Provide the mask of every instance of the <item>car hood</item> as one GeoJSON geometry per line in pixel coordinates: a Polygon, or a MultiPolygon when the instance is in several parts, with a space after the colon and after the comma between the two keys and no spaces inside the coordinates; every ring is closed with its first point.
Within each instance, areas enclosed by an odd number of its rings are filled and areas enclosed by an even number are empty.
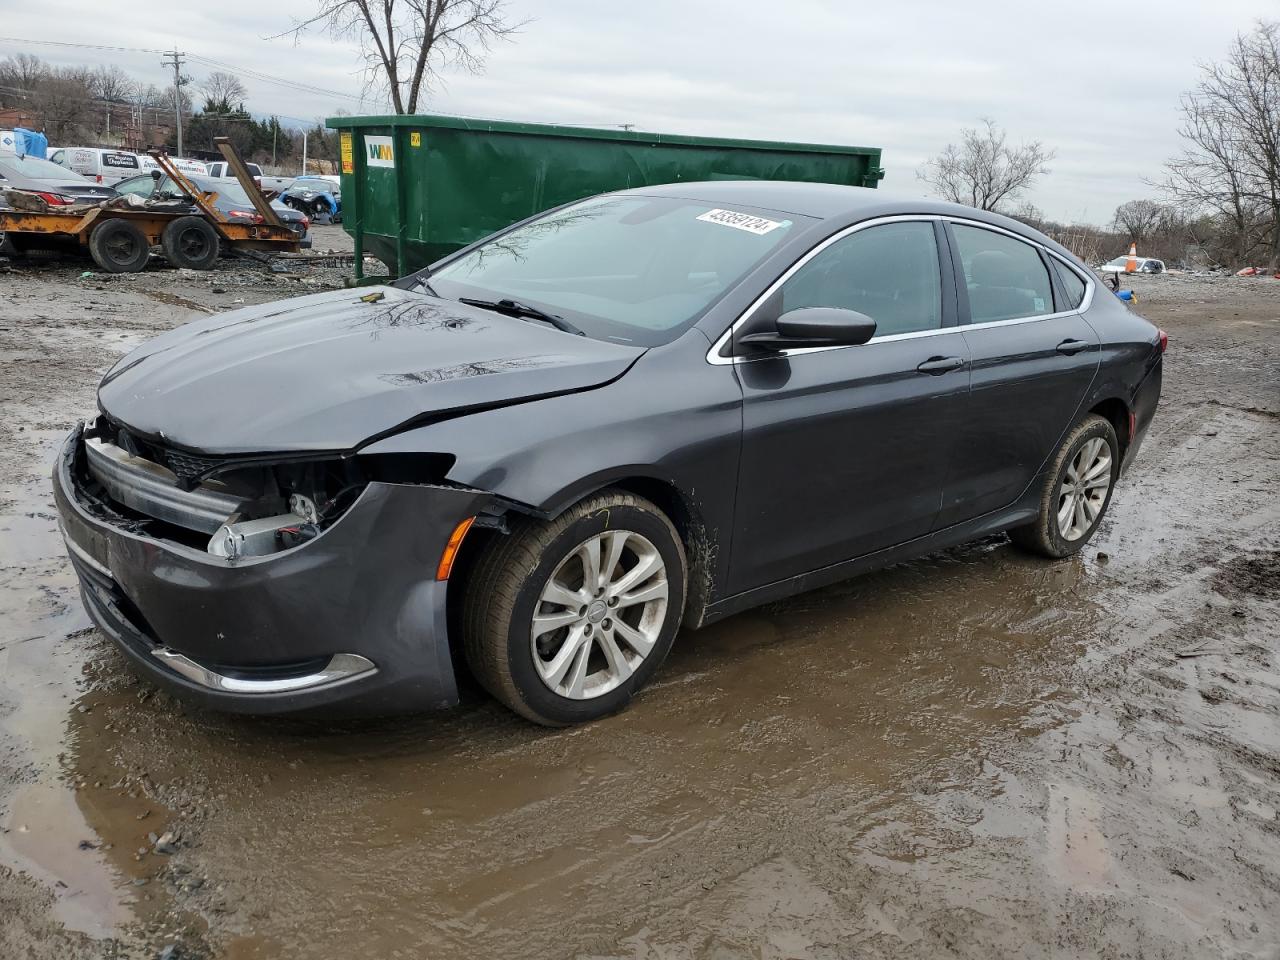
{"type": "Polygon", "coordinates": [[[545,325],[391,287],[378,287],[324,293],[242,309],[188,323],[133,350],[110,370],[98,388],[99,407],[110,419],[149,439],[208,454],[235,454],[351,450],[373,438],[440,417],[600,386],[622,375],[645,350],[569,334],[545,325]]]}

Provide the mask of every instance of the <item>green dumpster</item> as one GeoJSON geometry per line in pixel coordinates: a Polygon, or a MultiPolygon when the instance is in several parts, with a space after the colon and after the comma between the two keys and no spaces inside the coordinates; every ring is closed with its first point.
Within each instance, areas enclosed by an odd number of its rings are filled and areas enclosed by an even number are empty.
{"type": "Polygon", "coordinates": [[[331,117],[326,125],[339,131],[344,226],[356,241],[356,278],[361,278],[363,254],[382,260],[394,276],[402,276],[497,230],[559,204],[608,191],[679,181],[742,179],[814,181],[872,187],[884,176],[879,148],[708,138],[422,115],[331,117]]]}

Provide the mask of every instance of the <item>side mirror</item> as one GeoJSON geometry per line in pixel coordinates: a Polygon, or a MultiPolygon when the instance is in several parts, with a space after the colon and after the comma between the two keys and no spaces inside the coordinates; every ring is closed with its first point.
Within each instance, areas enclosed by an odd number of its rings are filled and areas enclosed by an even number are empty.
{"type": "Polygon", "coordinates": [[[163,177],[163,172],[159,169],[153,169],[151,172],[151,176],[154,180],[158,181],[163,177]]]}
{"type": "Polygon", "coordinates": [[[788,311],[775,321],[774,329],[749,333],[739,338],[738,342],[756,349],[776,351],[794,348],[859,345],[866,343],[876,332],[876,321],[861,312],[839,308],[823,307],[809,307],[788,311]]]}

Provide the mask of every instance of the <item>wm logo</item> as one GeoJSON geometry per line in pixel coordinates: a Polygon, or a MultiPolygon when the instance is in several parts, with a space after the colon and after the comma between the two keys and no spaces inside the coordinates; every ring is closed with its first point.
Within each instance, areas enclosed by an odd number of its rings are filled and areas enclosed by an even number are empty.
{"type": "Polygon", "coordinates": [[[368,145],[368,159],[389,162],[393,160],[392,148],[390,144],[369,143],[368,145]]]}

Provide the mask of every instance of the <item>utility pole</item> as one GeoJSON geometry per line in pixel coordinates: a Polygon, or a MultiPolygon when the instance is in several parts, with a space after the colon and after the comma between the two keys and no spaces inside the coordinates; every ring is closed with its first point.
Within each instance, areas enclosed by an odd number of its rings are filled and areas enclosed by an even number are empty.
{"type": "Polygon", "coordinates": [[[177,156],[181,157],[183,153],[183,142],[181,108],[181,78],[180,69],[183,62],[184,54],[176,49],[165,54],[167,59],[161,62],[163,66],[172,66],[174,73],[174,92],[176,131],[177,156]]]}

